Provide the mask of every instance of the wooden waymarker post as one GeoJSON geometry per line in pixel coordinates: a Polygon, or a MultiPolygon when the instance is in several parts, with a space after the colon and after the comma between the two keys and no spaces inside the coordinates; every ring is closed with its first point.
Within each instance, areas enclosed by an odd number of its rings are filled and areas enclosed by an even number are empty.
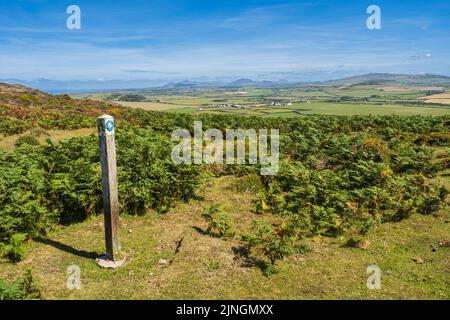
{"type": "Polygon", "coordinates": [[[118,233],[119,221],[118,185],[117,180],[116,150],[115,147],[115,125],[113,117],[105,115],[97,118],[101,163],[103,191],[104,213],[106,251],[108,258],[115,262],[120,254],[120,249],[118,233]]]}

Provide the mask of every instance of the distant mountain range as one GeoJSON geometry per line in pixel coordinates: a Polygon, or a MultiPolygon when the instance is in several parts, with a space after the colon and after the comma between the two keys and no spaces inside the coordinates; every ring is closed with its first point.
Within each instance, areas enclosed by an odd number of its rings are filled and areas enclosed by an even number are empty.
{"type": "Polygon", "coordinates": [[[269,80],[254,80],[246,78],[238,79],[230,82],[220,81],[200,81],[186,80],[178,82],[167,82],[163,80],[107,80],[101,79],[94,81],[60,81],[45,79],[41,79],[33,81],[26,81],[15,79],[8,79],[0,80],[0,82],[23,85],[52,93],[90,92],[141,89],[172,89],[211,87],[237,88],[246,87],[267,87],[290,86],[323,85],[344,85],[367,84],[397,84],[427,86],[450,86],[450,77],[446,76],[431,74],[400,74],[378,73],[371,73],[332,80],[323,81],[295,82],[284,80],[271,81],[269,80]]]}
{"type": "Polygon", "coordinates": [[[295,82],[290,82],[285,80],[279,81],[272,81],[264,80],[260,81],[244,78],[243,78],[230,82],[201,82],[186,80],[179,82],[171,82],[166,84],[161,88],[178,88],[201,87],[240,87],[257,86],[262,87],[282,85],[291,84],[295,84],[295,82]]]}
{"type": "Polygon", "coordinates": [[[244,78],[227,83],[207,82],[199,82],[186,80],[181,82],[172,82],[163,86],[163,88],[218,87],[263,87],[284,86],[289,85],[293,86],[298,85],[316,85],[320,84],[331,85],[343,85],[366,84],[394,84],[421,85],[435,85],[450,86],[450,77],[446,76],[430,74],[398,74],[376,73],[353,76],[334,80],[321,81],[303,82],[290,82],[286,80],[278,81],[272,81],[264,80],[260,81],[244,78]]]}

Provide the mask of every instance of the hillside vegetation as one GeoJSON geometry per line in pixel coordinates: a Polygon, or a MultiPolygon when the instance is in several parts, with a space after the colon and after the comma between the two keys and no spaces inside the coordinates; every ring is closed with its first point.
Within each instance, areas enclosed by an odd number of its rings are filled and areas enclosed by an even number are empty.
{"type": "MultiPolygon", "coordinates": [[[[317,115],[282,118],[202,114],[196,115],[144,111],[88,100],[76,100],[66,96],[55,96],[17,86],[4,86],[0,96],[0,134],[8,135],[31,132],[19,141],[14,151],[0,151],[0,253],[12,263],[26,258],[28,242],[51,243],[45,236],[54,233],[58,228],[91,219],[102,213],[101,180],[97,138],[93,136],[67,138],[59,143],[50,140],[44,144],[34,140],[31,130],[68,129],[95,127],[95,117],[103,113],[112,114],[118,121],[117,140],[120,211],[125,220],[156,213],[155,219],[143,218],[142,223],[150,223],[135,228],[150,228],[164,213],[184,209],[191,210],[189,203],[200,201],[207,188],[214,188],[211,182],[226,178],[234,193],[248,195],[246,213],[237,211],[230,215],[227,211],[228,202],[215,200],[222,191],[210,197],[207,203],[197,205],[193,220],[200,218],[206,224],[201,234],[215,239],[218,247],[232,249],[225,243],[233,243],[232,256],[244,266],[252,267],[268,277],[288,268],[284,263],[288,258],[311,252],[311,239],[341,239],[347,247],[367,248],[367,241],[378,228],[387,222],[398,222],[414,216],[447,216],[448,202],[449,134],[450,116],[335,116],[317,115]],[[275,128],[280,130],[280,171],[276,176],[260,177],[258,166],[242,165],[174,165],[169,157],[174,143],[170,139],[171,132],[178,128],[193,129],[194,120],[202,120],[204,129],[216,128],[224,132],[226,128],[275,128]]],[[[146,244],[139,241],[133,245],[136,252],[141,252],[146,244]]],[[[81,231],[74,225],[72,237],[81,231]]]]}
{"type": "Polygon", "coordinates": [[[34,128],[49,129],[62,129],[67,130],[91,127],[95,124],[95,117],[105,113],[110,114],[121,120],[122,116],[122,108],[114,104],[97,102],[85,99],[80,100],[71,98],[67,95],[52,95],[40,91],[17,85],[0,84],[0,134],[7,135],[17,134],[34,128]]]}

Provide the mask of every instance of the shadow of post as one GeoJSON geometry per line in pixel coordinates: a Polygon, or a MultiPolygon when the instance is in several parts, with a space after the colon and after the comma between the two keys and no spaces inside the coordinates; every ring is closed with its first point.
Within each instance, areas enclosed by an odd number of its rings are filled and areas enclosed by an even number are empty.
{"type": "Polygon", "coordinates": [[[101,255],[95,252],[91,252],[83,250],[79,250],[72,247],[51,239],[40,237],[36,237],[38,238],[34,238],[35,241],[41,243],[51,246],[55,248],[66,252],[77,256],[89,259],[96,259],[100,257],[101,255]]]}

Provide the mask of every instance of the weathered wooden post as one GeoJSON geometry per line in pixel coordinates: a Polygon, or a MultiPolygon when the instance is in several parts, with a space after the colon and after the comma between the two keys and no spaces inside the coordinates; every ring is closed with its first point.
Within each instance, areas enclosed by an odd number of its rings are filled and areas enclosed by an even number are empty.
{"type": "Polygon", "coordinates": [[[115,146],[115,125],[113,117],[108,115],[104,115],[97,118],[101,162],[103,194],[105,232],[106,252],[109,258],[115,263],[120,252],[119,238],[118,234],[119,220],[118,186],[117,179],[116,151],[115,146]]]}

